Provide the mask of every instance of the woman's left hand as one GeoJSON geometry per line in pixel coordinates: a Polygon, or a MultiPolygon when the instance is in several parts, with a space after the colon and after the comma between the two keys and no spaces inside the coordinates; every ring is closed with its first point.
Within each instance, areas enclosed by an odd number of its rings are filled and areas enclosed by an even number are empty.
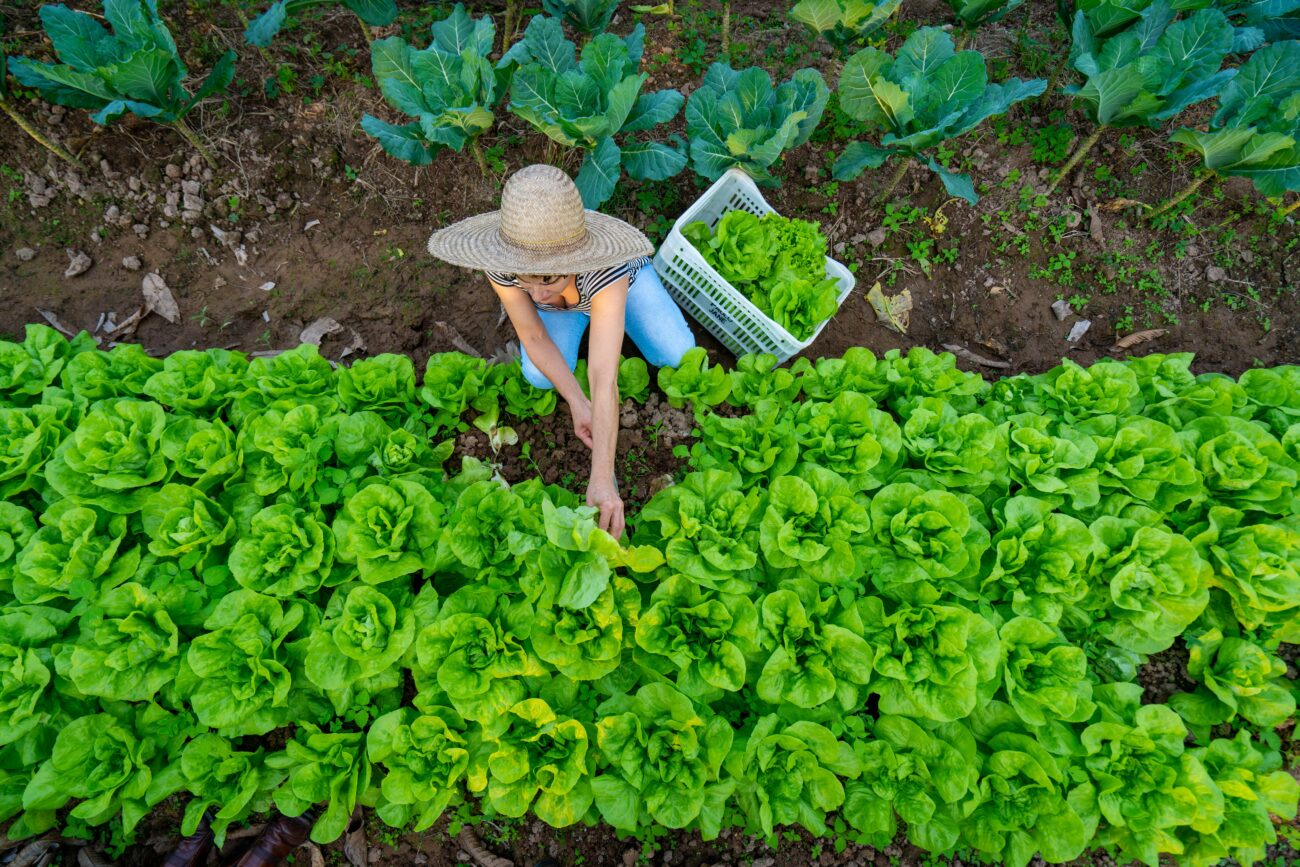
{"type": "Polygon", "coordinates": [[[598,526],[616,539],[620,538],[625,528],[624,511],[624,504],[613,482],[599,483],[594,480],[589,483],[587,491],[587,504],[596,507],[599,511],[599,519],[598,526]]]}

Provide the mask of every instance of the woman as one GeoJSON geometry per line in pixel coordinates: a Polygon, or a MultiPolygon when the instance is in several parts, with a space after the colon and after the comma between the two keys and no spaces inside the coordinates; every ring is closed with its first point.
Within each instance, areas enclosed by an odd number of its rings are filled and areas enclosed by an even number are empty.
{"type": "Polygon", "coordinates": [[[625,331],[652,366],[676,366],[695,340],[682,314],[663,287],[648,257],[654,247],[639,230],[619,219],[584,209],[575,183],[560,169],[546,165],[532,165],[517,171],[503,187],[500,210],[472,217],[433,233],[428,244],[429,253],[454,264],[484,271],[520,338],[524,376],[538,388],[555,388],[570,407],[575,433],[593,452],[586,502],[599,509],[600,527],[618,539],[624,528],[623,504],[618,492],[614,466],[618,428],[617,372],[625,331]],[[590,322],[588,369],[589,400],[573,376],[580,341],[590,322]]]}

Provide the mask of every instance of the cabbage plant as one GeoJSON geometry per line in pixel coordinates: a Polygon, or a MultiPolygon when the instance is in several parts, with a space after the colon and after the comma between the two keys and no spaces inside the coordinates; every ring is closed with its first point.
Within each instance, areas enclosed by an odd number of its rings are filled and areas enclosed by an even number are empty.
{"type": "Polygon", "coordinates": [[[54,407],[37,405],[29,407],[0,407],[0,498],[7,500],[33,488],[42,479],[42,470],[67,432],[54,407]]]}
{"type": "Polygon", "coordinates": [[[558,19],[536,16],[529,22],[524,39],[514,45],[501,60],[502,64],[519,63],[511,80],[509,109],[557,143],[587,151],[575,182],[586,207],[596,209],[611,196],[623,171],[636,180],[663,180],[677,174],[686,164],[686,144],[678,135],[666,142],[626,136],[647,131],[676,117],[684,98],[673,88],[640,94],[649,74],[638,72],[644,45],[644,28],[640,23],[626,39],[602,32],[580,50],[565,38],[558,19]]]}
{"type": "Polygon", "coordinates": [[[784,152],[806,142],[819,122],[829,97],[829,92],[821,73],[812,68],[797,70],[790,79],[774,87],[771,76],[758,66],[738,71],[720,60],[710,67],[701,83],[690,95],[685,113],[692,168],[709,182],[715,180],[731,167],[739,168],[760,184],[775,186],[780,183],[770,170],[784,152]]]}
{"type": "Polygon", "coordinates": [[[47,137],[30,122],[19,110],[14,102],[16,94],[11,89],[7,71],[8,67],[7,56],[4,48],[0,46],[0,109],[25,133],[34,141],[74,168],[84,172],[85,165],[61,145],[47,137]]]}
{"type": "Polygon", "coordinates": [[[372,69],[381,93],[392,108],[414,120],[398,126],[365,113],[360,122],[362,130],[376,139],[388,153],[413,165],[428,165],[443,147],[459,152],[468,146],[485,178],[489,173],[478,139],[494,122],[493,110],[504,86],[488,58],[494,41],[495,28],[490,15],[473,21],[459,2],[449,16],[431,25],[432,41],[425,49],[415,49],[401,37],[393,36],[371,44],[372,69]]]}
{"type": "Polygon", "coordinates": [[[914,159],[922,159],[940,178],[949,194],[974,204],[979,200],[970,177],[947,170],[928,152],[941,143],[966,134],[991,117],[1003,114],[1015,103],[1043,93],[1046,81],[1011,79],[1001,84],[989,83],[984,57],[975,51],[956,51],[951,36],[938,28],[926,27],[913,32],[894,57],[876,48],[866,48],[851,56],[841,72],[838,97],[844,112],[882,134],[878,144],[862,141],[850,143],[836,161],[832,173],[837,180],[854,180],[865,168],[878,168],[892,158],[897,160],[895,174],[877,199],[883,202],[892,194],[914,159]]]}
{"type": "Polygon", "coordinates": [[[767,566],[779,575],[806,577],[829,586],[851,586],[864,574],[867,564],[863,542],[870,525],[867,509],[855,497],[855,492],[844,479],[831,470],[812,464],[804,464],[793,474],[776,479],[771,483],[768,501],[759,523],[759,546],[767,566]]]}
{"type": "Polygon", "coordinates": [[[883,27],[900,8],[902,0],[881,0],[877,2],[865,2],[861,0],[799,0],[790,11],[790,18],[805,25],[815,34],[824,37],[833,45],[842,50],[854,43],[862,43],[883,27]]]}
{"type": "Polygon", "coordinates": [[[372,39],[369,28],[388,25],[396,19],[398,12],[396,0],[273,0],[270,6],[257,18],[245,24],[244,38],[251,44],[264,49],[283,28],[290,14],[295,14],[315,6],[342,5],[357,16],[362,35],[367,43],[371,43],[372,39]]]}
{"type": "Polygon", "coordinates": [[[618,7],[618,0],[542,0],[543,10],[549,15],[567,22],[584,35],[592,36],[604,32],[618,7]]]}
{"type": "Polygon", "coordinates": [[[1156,129],[1196,103],[1212,97],[1236,74],[1236,70],[1220,69],[1234,45],[1234,28],[1218,9],[1202,9],[1182,20],[1175,20],[1177,12],[1169,0],[1154,0],[1133,23],[1111,36],[1096,27],[1082,8],[1075,13],[1069,65],[1085,77],[1086,83],[1065,88],[1097,127],[1082,141],[1057,174],[1049,193],[1070,173],[1110,127],[1146,127],[1156,129]]]}
{"type": "Polygon", "coordinates": [[[996,22],[1021,5],[1025,0],[947,0],[957,18],[965,28],[969,29],[990,23],[996,22]]]}
{"type": "Polygon", "coordinates": [[[161,445],[167,415],[158,403],[125,398],[100,401],[60,445],[46,467],[46,478],[51,487],[64,497],[118,514],[127,514],[139,510],[155,485],[162,481],[167,473],[167,464],[161,445]]]}
{"type": "Polygon", "coordinates": [[[883,595],[899,601],[929,604],[946,595],[966,599],[977,598],[976,589],[981,559],[989,543],[989,533],[981,522],[983,509],[974,501],[942,489],[925,490],[909,481],[886,485],[874,495],[870,504],[871,539],[865,553],[872,582],[883,595]]]}
{"type": "Polygon", "coordinates": [[[995,627],[979,614],[957,605],[929,604],[915,606],[905,604],[888,611],[879,597],[866,597],[860,604],[864,635],[875,656],[871,691],[879,695],[881,712],[937,722],[951,722],[968,716],[982,699],[991,698],[997,686],[1000,645],[995,627]]]}
{"type": "Polygon", "coordinates": [[[437,552],[443,508],[423,484],[403,478],[395,478],[371,483],[348,499],[336,515],[333,525],[338,560],[355,564],[363,581],[372,584],[379,584],[413,574],[421,574],[432,570],[437,552]]]}
{"type": "Polygon", "coordinates": [[[59,63],[42,62],[23,57],[9,57],[9,69],[19,83],[34,90],[50,102],[91,111],[91,121],[106,126],[127,112],[173,127],[216,170],[216,160],[184,119],[200,101],[226,91],[234,76],[235,51],[229,50],[220,56],[199,88],[191,94],[183,84],[189,74],[168,28],[158,12],[157,0],[134,2],[105,0],[103,17],[112,31],[89,13],[72,10],[60,4],[42,6],[39,13],[44,31],[51,41],[59,63]]]}
{"type": "Polygon", "coordinates": [[[660,368],[657,374],[657,383],[669,400],[670,405],[681,408],[688,400],[696,407],[714,406],[725,401],[731,390],[731,380],[726,370],[717,365],[709,365],[707,351],[700,347],[694,347],[685,353],[676,368],[660,368]]]}
{"type": "Polygon", "coordinates": [[[1201,158],[1206,171],[1201,173],[1185,188],[1148,215],[1153,218],[1167,213],[1195,193],[1204,182],[1215,177],[1246,177],[1265,196],[1281,196],[1290,191],[1300,190],[1300,85],[1300,41],[1293,39],[1265,47],[1253,53],[1219,95],[1220,106],[1205,131],[1181,128],[1169,140],[1194,150],[1201,158]]]}
{"type": "MultiPolygon", "coordinates": [[[[326,693],[340,715],[354,704],[354,695],[361,693],[374,697],[376,693],[399,691],[402,681],[398,663],[412,647],[421,622],[432,618],[434,591],[427,587],[418,602],[408,587],[390,583],[376,588],[361,582],[350,582],[335,589],[319,626],[307,640],[304,670],[309,680],[326,693]]],[[[397,694],[390,698],[396,705],[397,694]]]]}
{"type": "Polygon", "coordinates": [[[455,592],[442,605],[434,622],[422,629],[416,640],[416,663],[413,667],[417,687],[435,697],[446,696],[446,703],[467,719],[489,724],[499,720],[513,706],[528,696],[523,678],[541,676],[547,669],[528,647],[527,640],[532,630],[532,608],[518,601],[511,601],[488,588],[470,586],[455,592]]]}
{"type": "Polygon", "coordinates": [[[198,414],[216,414],[244,393],[247,387],[245,378],[249,364],[248,360],[243,354],[222,349],[182,350],[169,354],[163,361],[162,369],[151,375],[145,382],[143,389],[146,395],[166,407],[176,410],[198,414]]]}
{"type": "Polygon", "coordinates": [[[746,594],[708,592],[686,576],[674,575],[658,585],[635,626],[635,642],[648,656],[646,664],[671,674],[675,671],[676,688],[697,699],[715,695],[720,691],[738,692],[746,684],[748,658],[758,654],[759,618],[757,608],[746,594]],[[667,665],[655,665],[656,659],[661,659],[667,665]]]}

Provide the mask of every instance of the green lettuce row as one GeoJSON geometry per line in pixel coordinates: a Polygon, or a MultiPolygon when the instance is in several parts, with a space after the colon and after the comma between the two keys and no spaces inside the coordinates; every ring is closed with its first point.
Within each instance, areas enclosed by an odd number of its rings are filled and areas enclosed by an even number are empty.
{"type": "Polygon", "coordinates": [[[123,841],[152,806],[177,791],[192,795],[181,828],[192,830],[211,806],[219,834],[257,810],[326,806],[312,833],[320,842],[338,837],[357,803],[396,827],[429,828],[444,810],[473,796],[488,814],[534,814],[556,827],[600,819],[623,830],[694,827],[710,839],[732,824],[769,836],[790,823],[824,835],[832,821],[859,841],[885,846],[898,831],[933,853],[968,848],[1011,864],[1068,860],[1095,844],[1152,864],[1165,852],[1190,865],[1258,858],[1273,838],[1271,815],[1293,816],[1298,792],[1270,730],[1294,714],[1294,688],[1276,655],[1279,642],[1294,642],[1300,593],[1300,520],[1297,516],[1300,379],[1295,368],[1250,371],[1239,379],[1190,373],[1190,356],[1153,356],[989,383],[922,349],[876,357],[864,349],[782,370],[760,356],[725,372],[697,355],[659,377],[671,400],[695,405],[701,434],[686,478],[655,496],[636,519],[628,545],[609,538],[574,494],[535,480],[508,487],[474,459],[445,470],[451,447],[431,442],[470,413],[528,412],[494,383],[504,370],[461,355],[434,356],[419,392],[409,360],[386,355],[335,371],[309,346],[270,360],[216,350],[152,359],[127,346],[103,354],[34,327],[24,343],[0,345],[5,371],[0,519],[0,808],[16,838],[64,824],[76,829],[119,821],[123,841]],[[1143,707],[1135,672],[1148,656],[1184,642],[1195,689],[1143,707]],[[281,749],[259,739],[292,723],[296,733],[281,749]],[[747,414],[726,418],[709,409],[726,399],[747,414]]]}

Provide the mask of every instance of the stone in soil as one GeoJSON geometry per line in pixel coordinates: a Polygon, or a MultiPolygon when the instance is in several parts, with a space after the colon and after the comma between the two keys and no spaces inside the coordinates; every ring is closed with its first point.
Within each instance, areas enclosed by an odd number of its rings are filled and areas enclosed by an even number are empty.
{"type": "Polygon", "coordinates": [[[70,261],[70,263],[65,271],[64,276],[69,278],[81,275],[92,268],[93,262],[85,252],[71,249],[67,251],[70,261]]]}
{"type": "Polygon", "coordinates": [[[28,247],[21,247],[16,250],[15,254],[18,259],[23,262],[30,262],[36,257],[36,251],[28,247]]]}

